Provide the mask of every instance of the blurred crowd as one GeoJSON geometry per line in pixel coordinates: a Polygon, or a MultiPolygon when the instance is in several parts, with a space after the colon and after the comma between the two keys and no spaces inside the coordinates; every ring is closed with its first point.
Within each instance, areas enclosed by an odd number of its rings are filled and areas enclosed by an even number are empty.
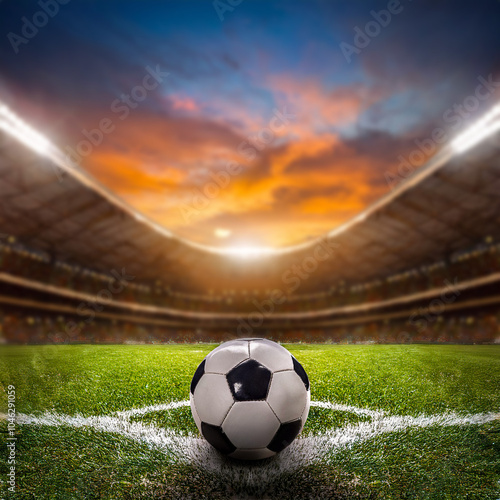
{"type": "MultiPolygon", "coordinates": [[[[264,292],[255,290],[227,290],[217,294],[208,291],[206,295],[192,295],[171,289],[160,281],[141,283],[131,280],[119,287],[119,276],[99,272],[54,259],[47,253],[30,250],[19,243],[12,236],[0,243],[0,272],[64,288],[72,291],[89,294],[95,296],[105,289],[121,290],[112,296],[113,300],[159,306],[185,310],[220,312],[225,311],[252,312],[262,300],[266,300],[268,295],[264,292]]],[[[276,306],[276,310],[282,312],[297,312],[381,301],[400,296],[444,287],[450,282],[454,283],[477,278],[500,271],[500,244],[490,241],[475,247],[471,250],[450,256],[449,260],[444,260],[370,282],[353,284],[340,282],[321,293],[289,295],[284,303],[276,306]]]]}
{"type": "MultiPolygon", "coordinates": [[[[302,329],[255,331],[254,336],[261,336],[282,342],[367,343],[500,343],[500,305],[497,309],[467,314],[459,313],[443,316],[438,316],[424,328],[417,328],[409,323],[408,318],[378,321],[320,329],[302,329]]],[[[175,328],[112,320],[96,319],[89,324],[81,322],[75,333],[70,336],[65,332],[65,327],[74,317],[49,313],[26,313],[20,310],[16,312],[4,307],[0,309],[0,343],[37,344],[90,343],[144,343],[148,344],[178,342],[221,342],[236,338],[235,332],[224,330],[218,331],[175,328]]]]}

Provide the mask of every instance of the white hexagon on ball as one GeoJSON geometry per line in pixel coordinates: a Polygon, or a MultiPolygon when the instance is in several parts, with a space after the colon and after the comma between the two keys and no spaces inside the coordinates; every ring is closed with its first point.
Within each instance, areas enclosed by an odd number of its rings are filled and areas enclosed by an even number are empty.
{"type": "Polygon", "coordinates": [[[244,341],[236,341],[225,347],[222,347],[226,344],[223,344],[210,353],[206,358],[206,362],[205,371],[208,373],[214,373],[225,374],[239,363],[249,358],[249,351],[248,342],[244,341]]]}
{"type": "Polygon", "coordinates": [[[258,361],[274,372],[282,370],[289,370],[293,369],[293,363],[291,355],[285,348],[274,342],[264,339],[250,342],[250,357],[258,361]]]}
{"type": "Polygon", "coordinates": [[[222,425],[222,430],[233,444],[238,448],[249,449],[255,449],[264,448],[270,443],[280,426],[280,422],[269,406],[266,401],[250,401],[246,402],[236,402],[232,407],[225,419],[222,425]]]}
{"type": "Polygon", "coordinates": [[[220,374],[205,374],[198,383],[193,395],[193,400],[195,404],[195,409],[200,420],[209,424],[216,425],[221,425],[224,419],[234,402],[233,398],[228,386],[225,376],[220,374]]]}
{"type": "Polygon", "coordinates": [[[309,380],[305,371],[298,361],[282,346],[266,339],[241,339],[224,343],[212,351],[198,367],[191,382],[190,399],[193,417],[202,436],[218,451],[230,457],[245,460],[265,459],[281,451],[291,443],[302,430],[308,415],[310,398],[309,380]]]}
{"type": "Polygon", "coordinates": [[[267,399],[268,403],[281,422],[284,423],[301,418],[303,412],[308,402],[307,391],[304,391],[304,384],[298,375],[293,371],[284,371],[273,374],[270,390],[267,399]]]}

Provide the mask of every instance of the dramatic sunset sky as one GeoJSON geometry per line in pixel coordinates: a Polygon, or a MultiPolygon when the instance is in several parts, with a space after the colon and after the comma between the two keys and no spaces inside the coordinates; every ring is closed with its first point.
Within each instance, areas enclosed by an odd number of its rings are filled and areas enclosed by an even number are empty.
{"type": "Polygon", "coordinates": [[[96,128],[103,119],[110,119],[112,129],[81,161],[81,166],[132,205],[182,237],[213,245],[282,245],[295,243],[320,235],[347,220],[390,189],[386,176],[397,171],[398,163],[417,149],[414,141],[428,138],[435,127],[442,127],[450,138],[499,100],[500,62],[500,2],[496,0],[453,1],[435,0],[402,0],[389,23],[361,49],[345,57],[346,44],[354,45],[355,27],[363,29],[375,12],[397,3],[384,1],[298,1],[246,0],[222,12],[227,1],[68,1],[44,26],[39,2],[4,0],[0,5],[0,99],[62,148],[76,150],[88,131],[96,128]],[[469,104],[482,78],[490,83],[479,106],[461,116],[455,105],[469,104]],[[119,101],[134,93],[142,100],[126,106],[119,101]],[[225,182],[222,188],[207,187],[215,176],[225,182]],[[35,35],[26,24],[34,19],[41,25],[35,35]],[[146,76],[155,68],[158,80],[146,76]],[[279,113],[293,116],[278,121],[279,113]],[[232,174],[220,174],[231,165],[232,174]]]}

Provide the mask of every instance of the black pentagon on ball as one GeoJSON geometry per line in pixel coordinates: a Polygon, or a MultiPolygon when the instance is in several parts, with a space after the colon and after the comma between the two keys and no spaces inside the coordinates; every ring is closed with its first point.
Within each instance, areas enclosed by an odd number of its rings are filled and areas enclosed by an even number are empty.
{"type": "Polygon", "coordinates": [[[230,441],[226,434],[224,434],[220,426],[213,425],[202,422],[201,427],[202,434],[207,441],[215,448],[220,452],[227,455],[235,451],[236,447],[230,441]]]}
{"type": "Polygon", "coordinates": [[[234,368],[226,375],[229,386],[235,400],[241,401],[264,400],[267,395],[271,378],[271,371],[252,358],[241,363],[234,368]]]}
{"type": "Polygon", "coordinates": [[[191,394],[195,395],[194,394],[195,389],[199,381],[203,375],[204,373],[205,366],[206,360],[203,360],[201,364],[199,365],[194,374],[191,383],[190,390],[191,394]]]}
{"type": "Polygon", "coordinates": [[[282,424],[276,433],[270,444],[266,447],[270,450],[277,453],[280,452],[290,444],[296,438],[300,431],[302,426],[301,419],[282,424]]]}
{"type": "Polygon", "coordinates": [[[304,369],[300,363],[292,356],[293,362],[294,371],[297,373],[302,380],[306,388],[306,390],[309,390],[310,385],[308,377],[304,369]]]}

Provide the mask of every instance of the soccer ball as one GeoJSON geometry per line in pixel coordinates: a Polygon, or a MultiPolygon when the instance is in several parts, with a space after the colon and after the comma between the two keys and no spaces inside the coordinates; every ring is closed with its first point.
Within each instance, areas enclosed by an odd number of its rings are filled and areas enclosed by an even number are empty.
{"type": "Polygon", "coordinates": [[[191,383],[190,400],[193,417],[200,432],[211,445],[222,453],[236,459],[253,460],[268,458],[281,451],[291,443],[301,431],[307,418],[310,402],[310,389],[308,377],[302,366],[285,348],[274,342],[264,339],[242,339],[223,343],[206,356],[195,372],[191,383]]]}

